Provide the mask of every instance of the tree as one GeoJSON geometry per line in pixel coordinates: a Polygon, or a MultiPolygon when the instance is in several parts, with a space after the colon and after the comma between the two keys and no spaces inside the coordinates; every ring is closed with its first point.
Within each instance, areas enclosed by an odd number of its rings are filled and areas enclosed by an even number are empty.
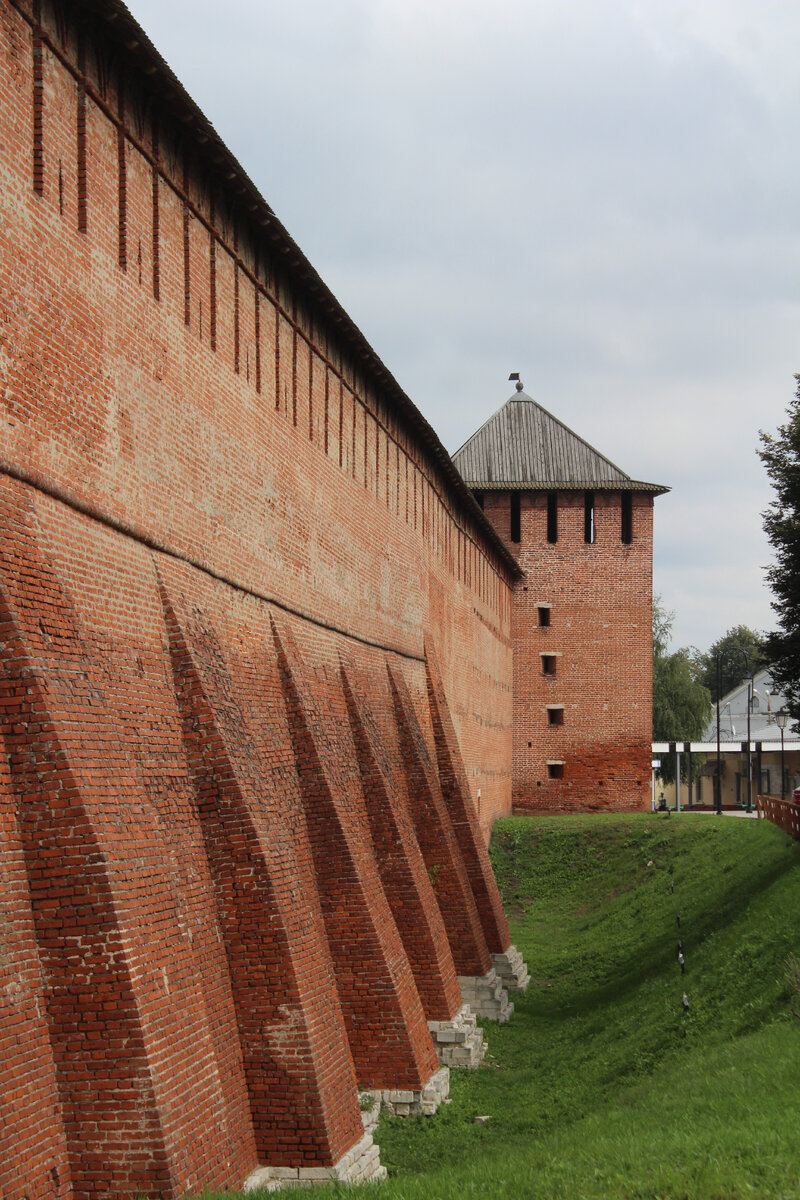
{"type": "Polygon", "coordinates": [[[720,696],[724,696],[750,676],[769,664],[770,660],[765,644],[765,636],[743,625],[738,625],[728,630],[726,634],[713,643],[706,653],[696,654],[695,662],[696,679],[710,691],[712,703],[716,703],[716,662],[719,655],[720,667],[720,696]]]}
{"type": "Polygon", "coordinates": [[[767,635],[766,646],[771,661],[773,681],[783,690],[791,716],[800,719],[800,375],[796,375],[797,387],[795,397],[790,403],[785,424],[779,427],[775,436],[760,432],[761,448],[758,452],[774,490],[774,498],[763,516],[764,528],[776,559],[767,571],[767,580],[773,595],[772,607],[777,616],[779,629],[767,635]]]}
{"type": "MultiPolygon", "coordinates": [[[[668,653],[674,614],[663,607],[660,596],[655,596],[653,604],[653,741],[694,741],[700,738],[712,712],[711,698],[708,689],[696,678],[696,668],[692,652],[685,648],[668,653]]],[[[665,782],[671,782],[674,777],[674,763],[671,756],[662,761],[661,775],[665,782]]]]}

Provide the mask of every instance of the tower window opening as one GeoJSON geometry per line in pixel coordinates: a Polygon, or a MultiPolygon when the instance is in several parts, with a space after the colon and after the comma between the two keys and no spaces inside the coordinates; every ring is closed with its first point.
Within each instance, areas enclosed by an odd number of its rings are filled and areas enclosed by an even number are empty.
{"type": "Polygon", "coordinates": [[[563,706],[548,706],[547,710],[548,725],[553,726],[563,726],[564,722],[564,710],[563,706]]]}
{"type": "Polygon", "coordinates": [[[552,676],[556,674],[556,655],[541,655],[542,670],[542,674],[552,676]]]}
{"type": "Polygon", "coordinates": [[[547,764],[548,778],[551,779],[564,779],[564,763],[560,762],[550,762],[547,764]]]}
{"type": "Polygon", "coordinates": [[[633,538],[633,526],[632,493],[627,491],[622,493],[621,500],[621,542],[625,545],[631,545],[633,538]]]}
{"type": "Polygon", "coordinates": [[[512,491],[510,494],[510,540],[515,543],[519,543],[521,539],[521,496],[519,491],[512,491]]]}
{"type": "Polygon", "coordinates": [[[539,627],[549,627],[551,623],[550,616],[550,605],[539,605],[537,608],[538,620],[539,627]]]}
{"type": "Polygon", "coordinates": [[[556,544],[558,540],[558,516],[557,493],[552,492],[547,494],[547,542],[550,544],[556,544]]]}
{"type": "Polygon", "coordinates": [[[595,525],[595,502],[594,493],[587,491],[584,497],[584,541],[588,544],[594,544],[596,532],[595,525]]]}

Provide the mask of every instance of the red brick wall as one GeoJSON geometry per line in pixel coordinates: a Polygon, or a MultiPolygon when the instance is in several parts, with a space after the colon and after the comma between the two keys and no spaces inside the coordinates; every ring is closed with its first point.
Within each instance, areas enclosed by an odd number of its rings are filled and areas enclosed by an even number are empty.
{"type": "MultiPolygon", "coordinates": [[[[6,754],[0,754],[0,834],[3,850],[0,877],[0,1093],[1,1145],[3,1152],[3,1178],[25,1181],[25,1189],[32,1200],[57,1194],[60,1186],[71,1187],[62,1111],[56,1086],[53,1053],[45,1014],[41,1007],[41,968],[27,880],[24,851],[6,754]]],[[[24,683],[4,678],[0,691],[0,704],[13,704],[16,715],[27,688],[24,683]]],[[[0,639],[11,636],[6,615],[0,612],[0,639]]]]}
{"type": "Polygon", "coordinates": [[[332,1164],[361,1136],[356,1086],[421,1087],[437,1064],[426,1021],[452,1016],[460,1004],[455,968],[482,971],[508,940],[482,839],[511,801],[511,574],[508,564],[382,383],[284,256],[279,255],[202,150],[92,18],[80,32],[72,6],[0,1],[0,741],[0,975],[0,1189],[7,1199],[236,1187],[257,1163],[332,1164]],[[435,809],[448,862],[426,858],[420,810],[435,809]],[[438,656],[434,705],[426,671],[426,646],[438,656]],[[411,728],[415,763],[403,752],[411,728]]]}
{"type": "Polygon", "coordinates": [[[43,75],[41,196],[32,184],[33,29],[9,0],[2,0],[2,52],[11,63],[0,118],[3,221],[2,258],[5,305],[0,320],[5,366],[0,462],[132,532],[264,597],[365,640],[421,656],[425,630],[438,648],[475,800],[480,788],[483,829],[510,803],[507,762],[510,726],[508,573],[472,518],[449,492],[436,463],[402,423],[390,402],[292,280],[277,253],[268,254],[229,197],[213,185],[194,148],[158,119],[158,105],[143,106],[134,76],[120,83],[106,61],[102,80],[93,41],[87,39],[85,233],[77,220],[77,82],[70,67],[79,55],[77,31],[67,22],[65,35],[45,5],[40,53],[43,75]],[[145,154],[157,164],[158,238],[154,239],[154,169],[145,154]],[[152,264],[159,263],[156,300],[152,264]]]}
{"type": "Polygon", "coordinates": [[[521,493],[521,542],[510,542],[510,493],[487,490],[484,501],[485,512],[526,573],[514,591],[514,694],[513,803],[518,810],[560,811],[644,808],[649,802],[652,717],[652,497],[645,493],[633,493],[633,540],[629,546],[621,543],[621,493],[595,491],[595,543],[584,542],[584,492],[558,492],[558,542],[547,543],[547,493],[521,493]],[[563,705],[563,725],[548,725],[547,705],[563,705]],[[556,675],[543,675],[541,654],[555,655],[556,675]],[[564,763],[563,779],[549,778],[547,761],[564,763]],[[538,608],[550,605],[550,627],[540,627],[538,608]]]}

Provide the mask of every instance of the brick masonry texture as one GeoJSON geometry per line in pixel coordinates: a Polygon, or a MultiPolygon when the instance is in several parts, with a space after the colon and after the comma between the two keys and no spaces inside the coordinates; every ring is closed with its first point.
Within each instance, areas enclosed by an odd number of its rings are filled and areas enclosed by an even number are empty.
{"type": "Polygon", "coordinates": [[[383,1168],[362,1124],[358,1088],[423,1097],[441,1093],[440,1054],[430,1030],[465,1024],[459,978],[483,978],[510,939],[484,845],[494,817],[511,810],[513,562],[445,463],[430,432],[334,306],[292,242],[232,179],[206,134],[177,117],[166,68],[136,57],[145,41],[122,6],[0,0],[0,961],[0,1192],[6,1200],[45,1200],[234,1188],[268,1168],[271,1179],[378,1178],[383,1168]]]}
{"type": "Polygon", "coordinates": [[[621,492],[595,491],[595,542],[584,542],[584,491],[558,492],[558,542],[547,542],[547,493],[521,492],[519,544],[510,541],[510,492],[486,491],[484,499],[485,512],[525,572],[514,588],[513,627],[514,657],[513,804],[516,811],[582,811],[645,808],[649,803],[652,720],[652,495],[638,491],[632,494],[633,538],[630,545],[621,543],[621,492]],[[561,706],[563,724],[549,724],[547,706],[561,706]],[[564,764],[563,778],[549,778],[547,762],[564,764]],[[554,657],[554,674],[544,674],[541,658],[546,654],[554,657]],[[549,611],[549,625],[540,624],[539,607],[549,611]]]}

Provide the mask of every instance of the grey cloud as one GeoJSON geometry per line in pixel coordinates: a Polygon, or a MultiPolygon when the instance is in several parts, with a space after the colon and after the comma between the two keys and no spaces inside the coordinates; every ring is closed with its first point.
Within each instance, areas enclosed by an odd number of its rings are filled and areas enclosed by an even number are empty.
{"type": "Polygon", "coordinates": [[[738,621],[767,625],[771,615],[760,569],[769,556],[758,515],[770,496],[755,450],[758,427],[775,428],[792,394],[800,317],[800,170],[794,150],[800,107],[795,66],[800,48],[800,21],[793,6],[773,0],[705,0],[702,6],[677,0],[559,2],[408,0],[312,0],[292,6],[231,0],[223,22],[211,0],[133,0],[131,7],[351,315],[451,450],[508,397],[507,372],[520,370],[530,392],[629,473],[675,486],[656,508],[656,585],[678,614],[679,640],[707,643],[738,621]]]}

